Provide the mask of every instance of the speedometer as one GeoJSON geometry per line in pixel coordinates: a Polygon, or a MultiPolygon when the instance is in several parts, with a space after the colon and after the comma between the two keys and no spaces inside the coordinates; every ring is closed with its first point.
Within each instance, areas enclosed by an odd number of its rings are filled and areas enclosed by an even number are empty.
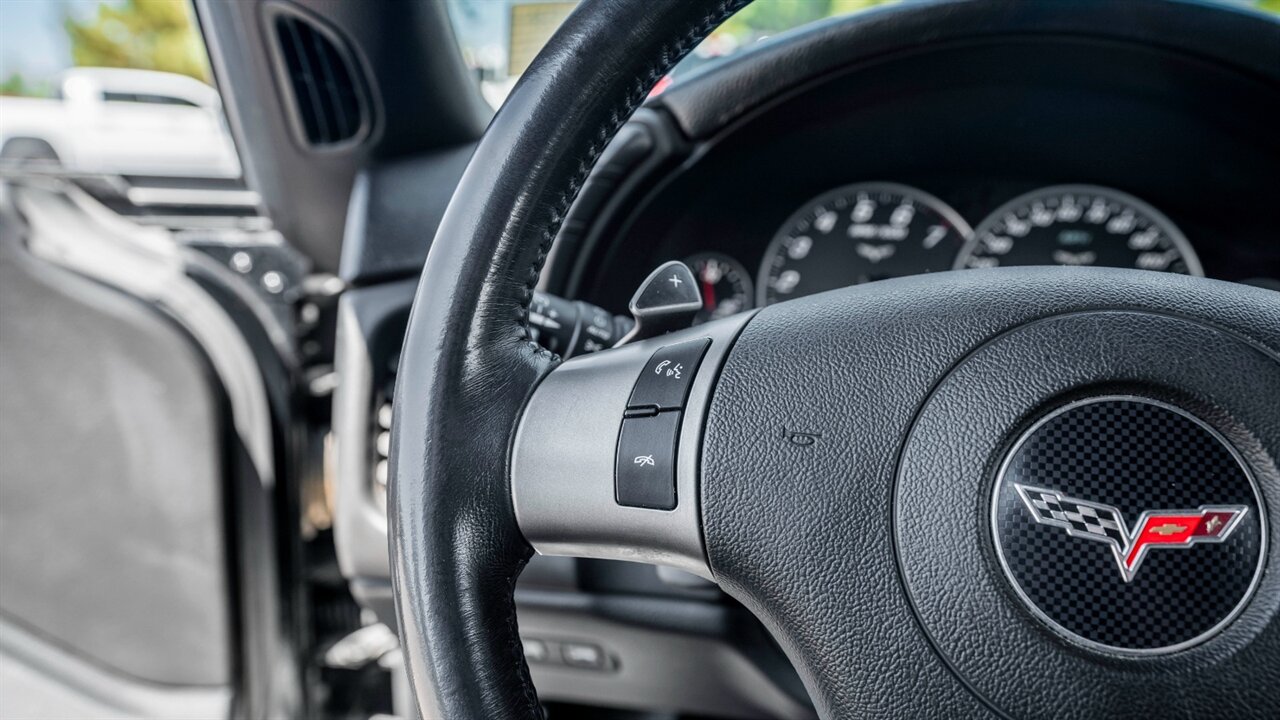
{"type": "Polygon", "coordinates": [[[768,247],[758,275],[757,298],[761,306],[793,298],[875,280],[950,269],[958,252],[970,234],[970,227],[951,207],[929,194],[907,186],[888,183],[862,183],[839,188],[811,200],[787,220],[768,247]]]}
{"type": "Polygon", "coordinates": [[[956,269],[1024,265],[1100,266],[1143,269],[1203,276],[1200,263],[1192,247],[1174,224],[1156,209],[1136,198],[1116,190],[1095,186],[1071,185],[1043,188],[1019,197],[994,211],[977,228],[957,259],[956,269]]]}
{"type": "Polygon", "coordinates": [[[753,302],[751,280],[745,268],[732,258],[720,253],[707,252],[684,259],[698,281],[700,293],[703,299],[703,308],[695,315],[694,324],[700,324],[709,320],[727,317],[750,308],[753,302]]]}

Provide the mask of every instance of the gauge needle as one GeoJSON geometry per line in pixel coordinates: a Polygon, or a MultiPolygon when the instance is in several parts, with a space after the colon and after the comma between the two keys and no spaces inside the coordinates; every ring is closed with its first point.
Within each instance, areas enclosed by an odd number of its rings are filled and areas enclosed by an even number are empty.
{"type": "Polygon", "coordinates": [[[703,291],[704,307],[709,310],[714,309],[716,302],[714,284],[706,277],[704,272],[704,276],[701,278],[703,291]]]}

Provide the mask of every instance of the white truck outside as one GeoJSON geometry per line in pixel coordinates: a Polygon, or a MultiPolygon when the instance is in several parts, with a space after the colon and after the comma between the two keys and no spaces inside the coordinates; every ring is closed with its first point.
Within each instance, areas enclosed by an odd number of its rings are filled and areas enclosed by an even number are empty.
{"type": "Polygon", "coordinates": [[[152,71],[106,68],[73,68],[59,76],[57,98],[0,97],[0,160],[48,160],[74,172],[143,176],[209,178],[239,178],[241,167],[226,124],[217,90],[188,76],[152,71]]]}

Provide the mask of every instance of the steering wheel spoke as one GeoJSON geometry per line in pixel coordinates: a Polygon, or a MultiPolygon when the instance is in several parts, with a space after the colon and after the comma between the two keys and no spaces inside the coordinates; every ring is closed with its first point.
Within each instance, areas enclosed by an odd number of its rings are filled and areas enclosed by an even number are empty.
{"type": "Polygon", "coordinates": [[[698,491],[699,446],[715,378],[733,342],[752,314],[744,314],[690,329],[565,362],[543,379],[527,404],[514,441],[511,485],[516,517],[523,535],[542,554],[648,562],[676,567],[710,579],[702,537],[698,491]]]}

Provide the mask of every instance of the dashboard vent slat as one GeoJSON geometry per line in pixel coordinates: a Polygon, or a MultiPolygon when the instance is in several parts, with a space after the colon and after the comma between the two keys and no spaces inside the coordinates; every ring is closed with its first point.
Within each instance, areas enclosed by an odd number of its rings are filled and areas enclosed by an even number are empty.
{"type": "Polygon", "coordinates": [[[274,20],[279,51],[303,135],[309,144],[316,147],[332,146],[354,139],[367,125],[367,111],[357,84],[357,77],[349,61],[349,55],[340,48],[337,39],[303,18],[289,14],[281,14],[274,20]]]}

